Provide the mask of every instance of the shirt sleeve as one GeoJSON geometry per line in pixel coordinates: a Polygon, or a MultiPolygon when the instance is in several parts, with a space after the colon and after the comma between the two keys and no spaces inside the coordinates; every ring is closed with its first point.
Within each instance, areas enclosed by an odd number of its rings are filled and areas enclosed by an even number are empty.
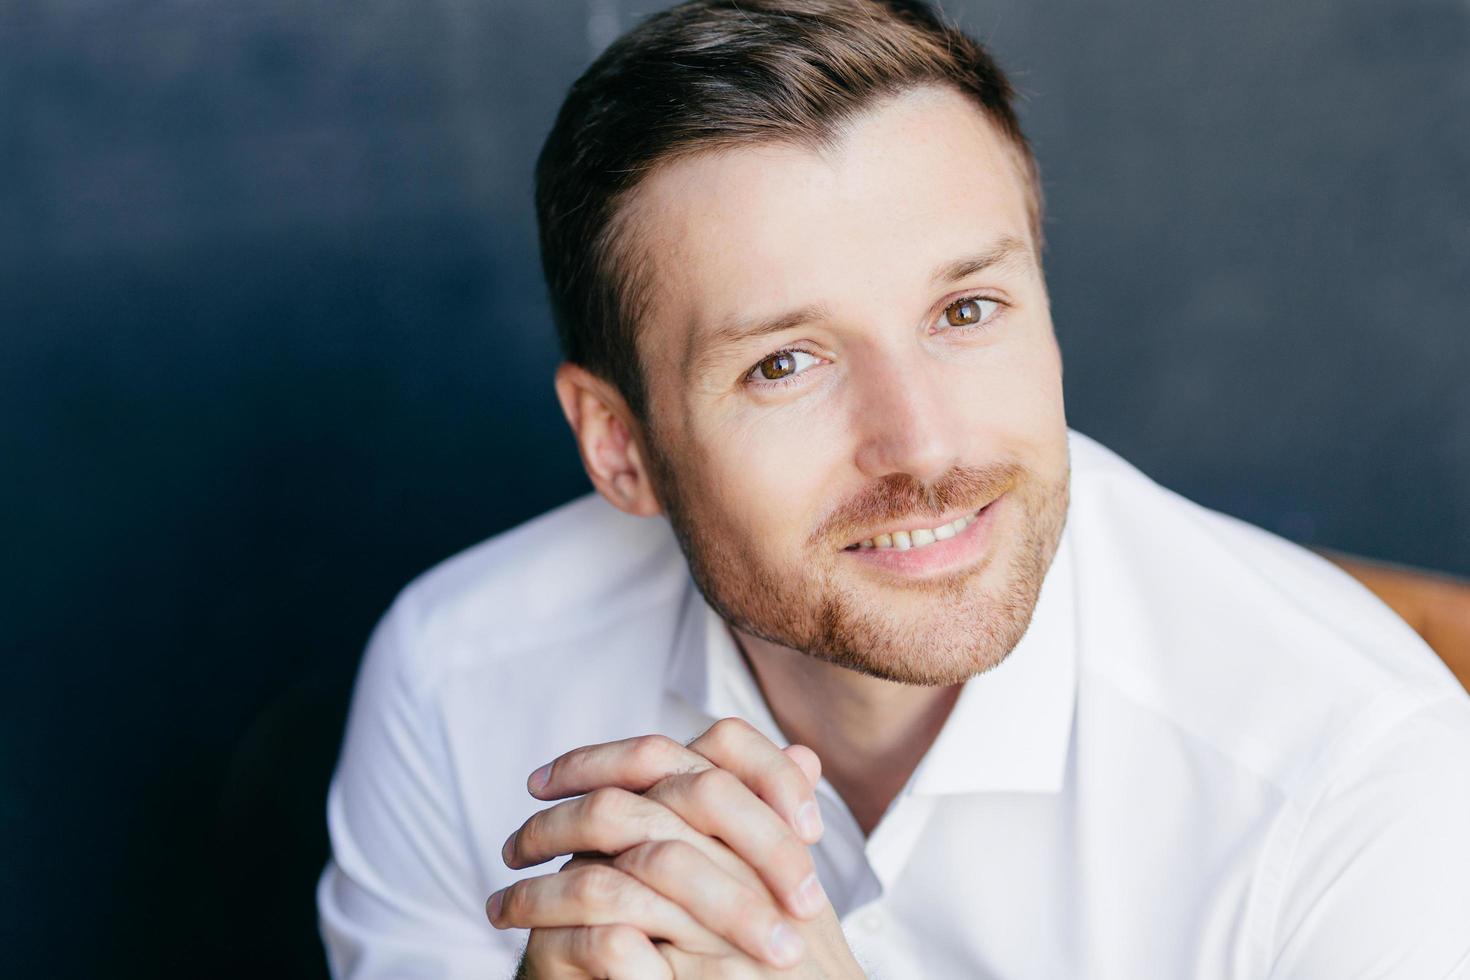
{"type": "Polygon", "coordinates": [[[451,773],[440,719],[424,690],[426,678],[414,676],[404,599],[400,598],[373,633],[357,677],[342,750],[328,793],[327,818],[332,854],[317,886],[319,926],[332,977],[342,980],[375,980],[379,978],[474,978],[478,980],[510,980],[519,959],[520,945],[514,936],[496,931],[485,918],[482,889],[451,773]]]}
{"type": "Polygon", "coordinates": [[[1337,977],[1470,979],[1470,700],[1460,696],[1420,709],[1340,770],[1311,805],[1287,873],[1277,923],[1273,980],[1337,977]]]}

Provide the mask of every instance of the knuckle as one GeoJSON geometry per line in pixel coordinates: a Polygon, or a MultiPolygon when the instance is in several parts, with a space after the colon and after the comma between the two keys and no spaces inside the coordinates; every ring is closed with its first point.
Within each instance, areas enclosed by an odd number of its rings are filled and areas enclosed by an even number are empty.
{"type": "Polygon", "coordinates": [[[629,815],[626,824],[635,840],[631,842],[625,839],[623,844],[642,843],[676,837],[683,831],[684,823],[671,809],[658,799],[646,801],[639,797],[641,806],[629,815]]]}
{"type": "Polygon", "coordinates": [[[574,784],[580,782],[583,776],[587,751],[586,747],[578,747],[565,752],[550,761],[550,775],[554,777],[559,785],[570,783],[574,784]]]}
{"type": "Polygon", "coordinates": [[[633,846],[616,855],[613,860],[613,866],[618,869],[637,876],[637,872],[649,868],[653,863],[652,849],[656,847],[656,842],[645,842],[633,846]]]}
{"type": "Polygon", "coordinates": [[[506,888],[503,893],[499,917],[501,921],[513,924],[524,920],[527,911],[526,904],[525,887],[519,879],[506,888]]]}
{"type": "Polygon", "coordinates": [[[682,747],[670,738],[660,734],[650,734],[638,738],[633,744],[630,755],[634,768],[642,774],[660,774],[669,769],[672,763],[682,751],[682,747]]]}
{"type": "Polygon", "coordinates": [[[601,934],[598,940],[598,945],[603,955],[613,962],[623,962],[637,954],[643,937],[635,928],[621,923],[600,927],[601,934]]]}
{"type": "Polygon", "coordinates": [[[577,930],[575,942],[579,964],[594,971],[598,975],[605,975],[614,971],[633,955],[637,937],[632,927],[620,924],[583,926],[577,930]]]}
{"type": "Polygon", "coordinates": [[[740,784],[740,780],[728,771],[717,767],[713,767],[693,774],[689,777],[691,794],[698,800],[709,803],[728,799],[731,792],[740,784]]]}
{"type": "Polygon", "coordinates": [[[692,844],[682,840],[663,840],[654,842],[649,860],[657,866],[674,870],[689,867],[692,859],[698,856],[699,852],[692,844]]]}
{"type": "Polygon", "coordinates": [[[583,908],[599,908],[615,905],[625,877],[622,872],[608,865],[593,864],[581,867],[572,872],[573,879],[568,886],[568,895],[574,903],[583,908]]]}
{"type": "Polygon", "coordinates": [[[614,865],[627,871],[667,875],[675,871],[682,865],[680,849],[690,846],[681,841],[663,839],[645,842],[625,851],[615,859],[614,865]]]}
{"type": "Polygon", "coordinates": [[[588,793],[585,798],[585,813],[588,820],[595,824],[605,824],[618,820],[626,813],[628,792],[615,787],[600,787],[588,793]]]}
{"type": "Polygon", "coordinates": [[[707,730],[706,737],[717,745],[724,747],[735,746],[747,741],[752,734],[758,734],[750,723],[737,716],[729,716],[718,721],[707,730]]]}
{"type": "Polygon", "coordinates": [[[538,814],[532,816],[516,830],[511,838],[510,851],[510,857],[514,860],[519,860],[523,856],[534,852],[535,846],[539,839],[542,822],[538,814]]]}

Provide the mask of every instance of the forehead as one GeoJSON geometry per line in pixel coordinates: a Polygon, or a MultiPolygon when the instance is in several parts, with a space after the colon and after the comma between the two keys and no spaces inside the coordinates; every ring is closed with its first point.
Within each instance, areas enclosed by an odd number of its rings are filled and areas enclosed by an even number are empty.
{"type": "Polygon", "coordinates": [[[643,327],[643,350],[686,353],[729,317],[755,317],[813,303],[837,308],[858,284],[870,296],[894,296],[927,285],[936,266],[1009,237],[1032,244],[1026,183],[1006,139],[971,101],[949,88],[923,88],[893,98],[850,122],[836,147],[824,153],[788,145],[765,144],[697,155],[660,167],[640,186],[633,207],[639,242],[652,269],[653,303],[643,327]]]}

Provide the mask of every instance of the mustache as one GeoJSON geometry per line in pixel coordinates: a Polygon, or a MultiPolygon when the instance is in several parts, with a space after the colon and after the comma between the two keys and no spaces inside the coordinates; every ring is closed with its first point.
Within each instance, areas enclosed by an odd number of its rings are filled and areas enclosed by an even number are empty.
{"type": "Polygon", "coordinates": [[[924,483],[905,473],[889,474],[879,479],[850,500],[840,505],[822,521],[811,537],[814,542],[855,534],[880,526],[903,526],[908,523],[921,527],[925,520],[937,520],[958,510],[976,511],[1016,485],[1024,476],[1025,468],[1018,463],[1008,462],[979,467],[955,467],[934,482],[924,483]]]}

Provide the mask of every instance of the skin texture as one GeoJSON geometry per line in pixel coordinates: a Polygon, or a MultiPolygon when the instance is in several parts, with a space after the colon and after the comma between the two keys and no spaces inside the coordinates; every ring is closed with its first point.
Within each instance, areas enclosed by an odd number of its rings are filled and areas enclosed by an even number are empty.
{"type": "Polygon", "coordinates": [[[608,383],[574,364],[561,365],[555,387],[593,484],[610,502],[633,515],[667,515],[704,596],[730,627],[780,728],[798,743],[781,750],[738,719],[725,719],[686,748],[656,736],[577,749],[553,761],[549,782],[528,784],[540,800],[570,799],[534,816],[506,843],[506,862],[515,869],[574,855],[557,873],[521,881],[486,903],[492,924],[533,930],[521,974],[528,977],[860,977],[826,897],[805,906],[798,895],[812,865],[805,849],[821,832],[800,820],[821,766],[865,832],[869,833],[937,735],[965,679],[999,664],[1024,633],[1066,517],[1068,472],[1060,363],[1042,274],[1028,226],[1024,183],[997,133],[975,107],[948,89],[919,89],[872,108],[825,154],[776,144],[701,155],[653,171],[629,206],[660,286],[640,340],[651,406],[646,426],[608,383]],[[939,576],[900,575],[858,560],[845,546],[886,529],[924,527],[993,502],[991,535],[980,559],[939,576]],[[819,304],[825,315],[763,336],[712,344],[722,327],[819,304]],[[1010,241],[1008,259],[945,284],[930,281],[936,267],[1010,241]],[[784,924],[798,936],[795,967],[772,950],[772,931],[784,924]],[[761,367],[792,375],[773,385],[761,367]]]}
{"type": "Polygon", "coordinates": [[[686,747],[657,734],[580,748],[562,755],[528,779],[528,789],[541,800],[588,794],[544,811],[527,821],[506,843],[506,864],[519,869],[561,854],[577,855],[555,874],[516,882],[487,900],[487,914],[494,926],[532,928],[520,975],[530,977],[760,977],[773,972],[812,979],[862,976],[846,945],[838,918],[816,880],[807,846],[821,837],[813,791],[821,772],[815,755],[800,745],[780,750],[741,718],[722,719],[686,747]],[[781,928],[794,947],[784,954],[777,948],[781,928]]]}
{"type": "MultiPolygon", "coordinates": [[[[655,257],[658,288],[639,343],[648,379],[649,425],[642,425],[611,385],[572,364],[559,368],[556,389],[595,487],[632,515],[667,514],[704,596],[730,626],[782,728],[829,763],[827,777],[868,831],[935,738],[964,680],[1001,662],[1024,633],[1065,521],[1069,472],[1060,361],[1022,177],[1004,143],[977,107],[950,90],[924,87],[883,102],[853,122],[827,153],[770,144],[680,159],[648,176],[629,206],[643,249],[655,257]],[[846,546],[886,530],[932,526],[990,505],[985,546],[962,564],[931,573],[904,574],[858,558],[846,546]],[[823,315],[773,333],[732,340],[721,333],[733,325],[816,305],[823,315]],[[935,271],[976,254],[992,259],[985,267],[935,282],[935,271]]],[[[794,815],[726,783],[691,791],[688,773],[671,770],[639,790],[604,783],[597,804],[533,819],[507,843],[508,864],[582,854],[558,874],[521,882],[486,906],[494,924],[532,927],[528,976],[653,975],[652,949],[676,976],[765,975],[780,959],[761,952],[741,924],[769,916],[683,907],[693,926],[659,904],[702,867],[711,892],[730,887],[715,871],[761,887],[802,936],[801,976],[859,976],[828,902],[810,918],[797,914],[789,880],[802,858],[772,859],[740,826],[770,826],[774,814],[798,837],[794,815]],[[650,847],[649,836],[687,843],[711,864],[666,847],[663,861],[684,861],[680,875],[630,854],[650,847]],[[605,881],[569,888],[567,877],[596,871],[605,881]],[[621,895],[626,914],[609,922],[608,894],[621,895]]],[[[716,769],[782,753],[762,738],[713,750],[716,769]]]]}
{"type": "Polygon", "coordinates": [[[1026,186],[1001,138],[977,108],[950,89],[916,89],[859,117],[831,153],[768,144],[683,159],[650,175],[630,205],[640,240],[656,259],[659,288],[639,341],[648,379],[651,426],[642,426],[611,387],[572,364],[559,369],[556,387],[594,485],[618,506],[633,514],[668,514],[704,596],[732,627],[784,732],[817,751],[859,822],[870,827],[934,737],[964,680],[999,663],[1024,632],[1065,518],[1068,471],[1060,358],[1028,219],[1026,186]],[[862,566],[843,547],[885,528],[923,527],[988,503],[998,495],[992,542],[983,560],[950,576],[899,579],[862,566]],[[825,305],[828,317],[771,335],[711,347],[707,340],[731,319],[762,318],[815,303],[825,305]],[[949,283],[931,283],[935,268],[1007,241],[1019,243],[1009,260],[949,283]],[[783,385],[749,384],[748,373],[781,350],[796,351],[802,369],[783,385]],[[961,326],[952,303],[983,297],[984,322],[961,326]]]}

